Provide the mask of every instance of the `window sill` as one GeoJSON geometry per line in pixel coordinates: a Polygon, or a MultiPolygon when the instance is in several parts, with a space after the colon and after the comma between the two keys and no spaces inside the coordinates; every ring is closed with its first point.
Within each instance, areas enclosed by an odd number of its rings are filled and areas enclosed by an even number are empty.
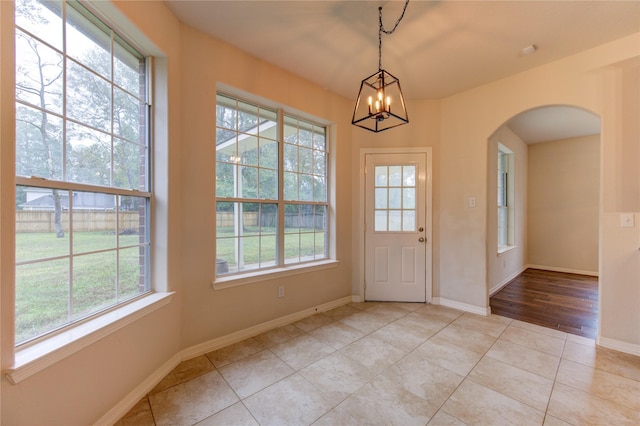
{"type": "Polygon", "coordinates": [[[169,303],[174,293],[154,293],[83,323],[31,345],[16,349],[14,365],[5,371],[5,375],[11,383],[16,384],[90,345],[97,341],[169,303]]]}
{"type": "Polygon", "coordinates": [[[497,251],[498,256],[502,255],[506,253],[516,249],[518,247],[514,245],[510,245],[510,246],[499,247],[497,251]]]}
{"type": "Polygon", "coordinates": [[[250,284],[261,281],[294,275],[337,267],[340,262],[330,259],[321,261],[266,270],[246,273],[240,275],[236,275],[225,277],[219,277],[211,284],[212,290],[219,290],[250,284]]]}

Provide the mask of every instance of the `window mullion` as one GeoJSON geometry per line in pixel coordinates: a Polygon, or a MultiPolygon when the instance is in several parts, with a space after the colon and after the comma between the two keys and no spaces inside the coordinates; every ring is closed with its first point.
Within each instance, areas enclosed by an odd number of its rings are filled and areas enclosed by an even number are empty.
{"type": "Polygon", "coordinates": [[[278,212],[277,235],[276,239],[277,243],[277,249],[276,262],[278,266],[283,266],[285,259],[285,215],[284,192],[284,114],[282,109],[279,109],[277,118],[278,124],[277,138],[278,146],[278,205],[277,214],[278,212]]]}

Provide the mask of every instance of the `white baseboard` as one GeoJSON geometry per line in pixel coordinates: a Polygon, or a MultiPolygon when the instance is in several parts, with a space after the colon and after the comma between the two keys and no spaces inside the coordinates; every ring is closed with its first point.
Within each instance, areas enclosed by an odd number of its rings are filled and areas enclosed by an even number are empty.
{"type": "Polygon", "coordinates": [[[359,295],[352,295],[351,298],[352,298],[351,302],[354,303],[361,303],[363,300],[361,296],[359,295]]]}
{"type": "Polygon", "coordinates": [[[171,358],[155,371],[134,389],[122,400],[97,421],[94,425],[113,425],[125,415],[163,379],[167,375],[183,360],[180,352],[171,358]]]}
{"type": "Polygon", "coordinates": [[[527,268],[557,272],[576,274],[580,275],[593,276],[598,277],[599,275],[598,271],[589,271],[581,270],[566,268],[549,266],[528,264],[530,265],[526,265],[525,269],[527,268]]]}
{"type": "Polygon", "coordinates": [[[436,305],[440,305],[453,308],[459,310],[480,315],[484,316],[488,316],[492,313],[490,307],[485,308],[478,306],[456,301],[443,298],[439,297],[434,297],[431,302],[436,305]]]}
{"type": "Polygon", "coordinates": [[[520,270],[513,274],[509,276],[496,285],[489,289],[489,296],[492,296],[503,288],[523,272],[530,266],[526,265],[520,269],[520,270]]]}
{"type": "Polygon", "coordinates": [[[640,356],[640,345],[626,342],[615,339],[608,338],[598,335],[596,339],[596,344],[605,348],[612,349],[617,351],[626,353],[631,354],[636,356],[640,356]]]}
{"type": "Polygon", "coordinates": [[[207,353],[241,341],[272,329],[283,326],[310,316],[320,312],[324,312],[352,302],[354,296],[347,296],[336,300],[262,323],[237,332],[196,345],[182,350],[172,357],[133,390],[122,400],[97,421],[95,425],[111,425],[115,423],[126,414],[169,373],[181,362],[207,353]]]}
{"type": "Polygon", "coordinates": [[[320,312],[324,312],[352,302],[352,296],[347,296],[342,298],[320,305],[297,312],[244,329],[234,333],[199,344],[183,350],[183,360],[187,360],[244,340],[275,328],[280,327],[313,315],[320,312]]]}

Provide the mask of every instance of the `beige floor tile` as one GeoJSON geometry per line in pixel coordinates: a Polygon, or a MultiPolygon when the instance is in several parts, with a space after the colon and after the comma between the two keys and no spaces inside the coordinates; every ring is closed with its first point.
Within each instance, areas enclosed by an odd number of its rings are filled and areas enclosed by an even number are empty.
{"type": "Polygon", "coordinates": [[[299,374],[306,378],[310,382],[317,386],[327,394],[335,404],[340,402],[353,393],[373,378],[374,374],[368,369],[358,362],[338,352],[336,352],[299,371],[299,374]]]}
{"type": "Polygon", "coordinates": [[[424,303],[401,302],[389,302],[389,304],[400,308],[410,312],[413,312],[418,309],[427,305],[424,303]]]}
{"type": "Polygon", "coordinates": [[[469,379],[475,382],[541,411],[545,411],[550,397],[554,381],[488,357],[484,357],[474,368],[468,376],[469,379]]]}
{"type": "Polygon", "coordinates": [[[358,362],[373,372],[378,373],[392,365],[404,356],[406,352],[380,339],[371,336],[367,336],[341,349],[340,353],[358,362]]]}
{"type": "Polygon", "coordinates": [[[149,398],[156,424],[161,425],[192,425],[208,417],[237,402],[238,398],[216,370],[186,382],[182,383],[150,396],[149,398]]]}
{"type": "Polygon", "coordinates": [[[548,414],[545,417],[544,421],[543,426],[571,426],[573,425],[548,414]]]}
{"type": "Polygon", "coordinates": [[[518,320],[513,320],[510,325],[532,331],[552,337],[566,340],[571,334],[566,333],[559,330],[530,323],[525,322],[518,320]]]}
{"type": "Polygon", "coordinates": [[[215,367],[219,368],[259,352],[265,349],[265,347],[253,338],[250,338],[245,340],[206,354],[215,367]]]}
{"type": "Polygon", "coordinates": [[[413,352],[402,359],[383,373],[384,377],[397,384],[421,398],[425,400],[425,404],[430,410],[426,413],[431,417],[451,395],[462,381],[464,377],[430,362],[428,358],[421,357],[419,353],[413,352]]]}
{"type": "Polygon", "coordinates": [[[533,331],[515,326],[509,326],[499,338],[549,354],[560,357],[563,351],[565,343],[564,339],[549,336],[533,331]]]}
{"type": "Polygon", "coordinates": [[[334,323],[321,327],[310,332],[309,334],[326,344],[336,349],[340,349],[352,343],[365,336],[365,333],[340,322],[334,322],[334,323]]]}
{"type": "Polygon", "coordinates": [[[427,425],[431,426],[465,426],[465,423],[441,410],[439,410],[427,425]]]}
{"type": "Polygon", "coordinates": [[[493,390],[469,380],[465,380],[442,407],[443,411],[468,424],[503,425],[509,426],[516,425],[541,425],[544,418],[544,413],[493,390]]]}
{"type": "Polygon", "coordinates": [[[452,323],[433,336],[430,340],[435,343],[447,343],[456,345],[462,348],[476,352],[483,355],[494,343],[496,341],[496,337],[494,337],[464,328],[457,326],[452,323]]]}
{"type": "Polygon", "coordinates": [[[233,405],[213,415],[198,423],[196,426],[259,426],[257,422],[246,408],[241,402],[238,402],[233,405]]]}
{"type": "Polygon", "coordinates": [[[548,409],[548,414],[572,424],[581,425],[614,425],[618,426],[627,425],[636,425],[640,424],[640,412],[636,411],[615,403],[559,383],[555,383],[548,409]]]}
{"type": "Polygon", "coordinates": [[[555,377],[560,358],[555,356],[500,339],[499,339],[487,353],[486,356],[506,363],[517,367],[537,375],[553,380],[555,377]]]}
{"type": "Polygon", "coordinates": [[[215,369],[213,365],[206,356],[203,355],[198,357],[182,362],[175,368],[156,385],[150,393],[151,395],[161,391],[178,384],[183,383],[207,373],[215,369]]]}
{"type": "Polygon", "coordinates": [[[438,319],[433,319],[415,312],[413,312],[395,321],[394,324],[406,326],[415,329],[421,330],[421,336],[427,338],[432,336],[449,324],[449,322],[438,319]]]}
{"type": "Polygon", "coordinates": [[[371,308],[366,311],[367,314],[371,314],[375,316],[381,320],[385,323],[390,323],[408,314],[408,311],[392,304],[388,303],[380,303],[380,304],[371,308]]]}
{"type": "Polygon", "coordinates": [[[638,381],[640,381],[640,357],[594,346],[589,346],[572,342],[566,342],[563,358],[586,365],[618,375],[638,381]]]}
{"type": "Polygon", "coordinates": [[[361,309],[353,306],[357,304],[353,303],[348,305],[343,305],[328,311],[324,312],[324,316],[325,315],[329,317],[335,321],[362,311],[363,310],[367,309],[372,306],[364,306],[367,304],[362,303],[357,305],[361,306],[361,309]]]}
{"type": "Polygon", "coordinates": [[[258,353],[221,368],[219,371],[240,398],[245,398],[266,387],[292,374],[295,371],[288,365],[281,360],[274,354],[267,349],[258,353]]]}
{"type": "Polygon", "coordinates": [[[290,324],[288,325],[271,330],[256,336],[255,337],[255,341],[256,340],[265,347],[268,348],[285,342],[295,337],[302,335],[303,331],[290,324]]]}
{"type": "Polygon", "coordinates": [[[336,410],[339,413],[345,412],[353,418],[360,420],[360,424],[379,425],[425,425],[430,419],[431,408],[426,405],[424,400],[396,383],[384,377],[380,376],[364,386],[338,406],[336,410]]]}
{"type": "Polygon", "coordinates": [[[494,337],[499,337],[501,333],[505,330],[512,320],[508,318],[495,315],[483,316],[469,313],[465,313],[453,321],[452,324],[470,330],[494,337]]]}
{"type": "Polygon", "coordinates": [[[313,423],[313,426],[363,426],[362,419],[354,417],[349,413],[342,407],[338,406],[326,414],[317,421],[313,423]]]}
{"type": "Polygon", "coordinates": [[[558,382],[594,395],[620,404],[640,412],[640,382],[577,363],[563,359],[560,364],[556,380],[558,382]]]}
{"type": "Polygon", "coordinates": [[[154,426],[155,424],[149,400],[146,396],[138,402],[125,416],[117,422],[114,426],[154,426]]]}
{"type": "Polygon", "coordinates": [[[444,321],[448,323],[453,321],[457,318],[463,314],[463,312],[455,309],[446,307],[441,305],[435,305],[429,304],[414,311],[414,312],[421,315],[425,315],[427,318],[440,320],[444,321]]]}
{"type": "Polygon", "coordinates": [[[258,421],[260,425],[274,425],[278,426],[287,425],[308,425],[315,421],[332,409],[333,405],[327,396],[318,388],[298,374],[294,374],[244,400],[244,404],[258,421]]]}
{"type": "Polygon", "coordinates": [[[309,365],[336,351],[336,349],[307,334],[305,334],[273,347],[269,349],[296,371],[309,365]]]}
{"type": "Polygon", "coordinates": [[[321,313],[319,313],[303,319],[293,323],[293,325],[299,328],[304,332],[308,332],[325,325],[332,323],[334,320],[328,316],[321,313]]]}
{"type": "Polygon", "coordinates": [[[595,347],[596,343],[594,339],[589,338],[581,336],[571,334],[567,334],[567,341],[570,342],[577,343],[588,346],[595,347]]]}
{"type": "Polygon", "coordinates": [[[371,333],[371,336],[378,338],[399,348],[407,352],[414,349],[426,341],[427,337],[423,336],[425,334],[421,329],[397,322],[393,322],[371,333]]]}
{"type": "Polygon", "coordinates": [[[339,322],[349,326],[362,332],[365,334],[368,334],[382,327],[388,323],[388,322],[372,314],[368,313],[369,309],[343,318],[338,321],[339,322]]]}
{"type": "Polygon", "coordinates": [[[345,306],[353,307],[359,310],[365,310],[375,306],[383,302],[352,302],[345,306]]]}
{"type": "Polygon", "coordinates": [[[430,362],[434,363],[448,370],[463,376],[467,375],[480,359],[482,355],[478,353],[452,344],[448,342],[434,342],[430,339],[413,351],[420,356],[428,358],[430,362]]]}

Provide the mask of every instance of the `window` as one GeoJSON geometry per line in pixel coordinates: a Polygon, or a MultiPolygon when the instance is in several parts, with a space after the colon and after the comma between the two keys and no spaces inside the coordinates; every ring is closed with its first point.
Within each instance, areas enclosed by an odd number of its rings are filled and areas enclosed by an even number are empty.
{"type": "Polygon", "coordinates": [[[378,232],[385,231],[395,232],[399,231],[408,232],[414,232],[416,228],[416,165],[402,165],[388,166],[375,166],[375,192],[374,196],[375,216],[374,230],[378,232]]]}
{"type": "Polygon", "coordinates": [[[150,109],[146,101],[146,62],[145,57],[77,1],[62,1],[17,0],[15,12],[16,76],[16,317],[15,324],[16,344],[22,344],[112,308],[149,291],[149,225],[150,207],[149,152],[147,118],[150,109]]]}
{"type": "Polygon", "coordinates": [[[224,275],[280,267],[328,258],[328,218],[327,171],[328,157],[326,127],[313,122],[290,115],[279,109],[262,106],[221,93],[217,94],[216,126],[216,275],[224,275]]]}
{"type": "Polygon", "coordinates": [[[498,153],[497,182],[497,209],[498,223],[498,252],[503,251],[514,245],[514,232],[513,228],[514,216],[514,202],[513,153],[501,144],[499,144],[498,153]]]}

